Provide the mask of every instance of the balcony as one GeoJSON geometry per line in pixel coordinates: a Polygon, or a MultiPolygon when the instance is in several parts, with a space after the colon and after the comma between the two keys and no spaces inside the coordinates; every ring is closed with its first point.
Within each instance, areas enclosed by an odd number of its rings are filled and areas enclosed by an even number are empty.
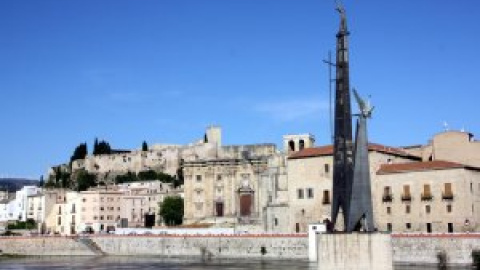
{"type": "Polygon", "coordinates": [[[406,195],[402,195],[401,200],[403,202],[411,202],[412,200],[412,198],[410,194],[406,195]]]}
{"type": "Polygon", "coordinates": [[[433,196],[431,194],[427,193],[422,193],[421,196],[421,200],[424,201],[431,201],[433,200],[433,196]]]}
{"type": "Polygon", "coordinates": [[[455,196],[451,193],[446,193],[448,194],[443,193],[442,196],[442,200],[449,201],[453,201],[454,197],[455,196]]]}
{"type": "Polygon", "coordinates": [[[327,205],[331,204],[331,203],[330,199],[323,199],[322,202],[323,205],[327,205]]]}
{"type": "Polygon", "coordinates": [[[392,202],[393,200],[393,195],[391,194],[384,194],[382,198],[382,201],[385,202],[392,202]]]}

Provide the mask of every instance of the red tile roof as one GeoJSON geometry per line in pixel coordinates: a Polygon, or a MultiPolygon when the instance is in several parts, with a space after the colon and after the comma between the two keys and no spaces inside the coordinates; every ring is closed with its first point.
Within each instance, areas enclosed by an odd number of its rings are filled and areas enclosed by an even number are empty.
{"type": "MultiPolygon", "coordinates": [[[[333,155],[333,145],[328,145],[324,146],[311,148],[307,148],[300,151],[294,153],[289,156],[289,159],[297,159],[308,158],[333,155]]],[[[383,153],[399,156],[408,157],[416,160],[420,160],[420,157],[411,154],[399,148],[391,147],[373,143],[369,143],[368,147],[369,151],[373,151],[383,153]]]]}
{"type": "Polygon", "coordinates": [[[440,170],[461,168],[477,170],[480,170],[480,168],[473,167],[457,163],[447,161],[439,160],[434,160],[436,161],[420,162],[403,163],[385,164],[381,165],[379,171],[378,169],[377,174],[385,174],[402,173],[416,171],[423,171],[440,170]]]}

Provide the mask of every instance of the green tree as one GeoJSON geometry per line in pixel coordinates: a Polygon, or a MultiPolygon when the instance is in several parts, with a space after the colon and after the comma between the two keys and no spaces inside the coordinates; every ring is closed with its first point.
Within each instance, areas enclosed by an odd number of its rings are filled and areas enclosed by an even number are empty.
{"type": "Polygon", "coordinates": [[[138,179],[141,180],[156,180],[158,177],[157,173],[153,170],[148,170],[146,171],[142,171],[138,173],[138,179]]]}
{"type": "Polygon", "coordinates": [[[112,152],[111,145],[110,147],[109,143],[103,140],[99,142],[97,138],[95,138],[94,146],[93,151],[93,155],[111,154],[112,152]]]}
{"type": "Polygon", "coordinates": [[[73,154],[70,159],[70,162],[72,162],[79,159],[85,159],[85,158],[88,154],[87,144],[86,143],[82,143],[76,147],[73,154]]]}
{"type": "Polygon", "coordinates": [[[115,179],[115,182],[118,184],[131,182],[135,182],[139,180],[138,179],[137,175],[129,171],[125,174],[121,175],[117,175],[115,179]]]}
{"type": "Polygon", "coordinates": [[[78,172],[76,176],[77,191],[84,191],[91,187],[96,185],[96,176],[97,175],[88,173],[86,170],[82,170],[78,172]]]}
{"type": "Polygon", "coordinates": [[[40,179],[38,185],[39,187],[43,187],[45,185],[44,176],[42,176],[44,175],[40,176],[40,179]]]}
{"type": "Polygon", "coordinates": [[[148,151],[149,149],[147,144],[146,141],[143,141],[142,146],[142,151],[148,151]]]}
{"type": "Polygon", "coordinates": [[[164,222],[167,226],[172,226],[181,225],[183,221],[184,211],[184,200],[180,197],[177,196],[173,197],[168,197],[164,199],[163,203],[159,203],[160,208],[159,215],[163,218],[164,222]]]}

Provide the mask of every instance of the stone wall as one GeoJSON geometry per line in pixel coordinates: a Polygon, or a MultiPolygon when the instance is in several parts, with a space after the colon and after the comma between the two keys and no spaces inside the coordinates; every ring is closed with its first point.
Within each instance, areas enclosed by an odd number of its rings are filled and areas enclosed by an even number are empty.
{"type": "MultiPolygon", "coordinates": [[[[105,254],[110,255],[138,255],[177,256],[197,256],[207,258],[257,258],[308,260],[308,239],[306,234],[282,235],[263,235],[233,235],[191,236],[169,235],[119,236],[109,235],[86,238],[72,237],[0,237],[0,249],[3,253],[25,255],[72,255],[76,256],[105,254]]],[[[445,251],[448,264],[472,264],[472,259],[471,255],[473,250],[480,250],[480,234],[392,234],[393,260],[395,264],[438,264],[437,254],[445,251]]]]}
{"type": "Polygon", "coordinates": [[[125,236],[112,236],[92,237],[92,239],[107,255],[130,255],[135,254],[140,255],[177,256],[195,256],[207,258],[257,258],[294,259],[307,260],[308,247],[308,243],[306,235],[300,235],[278,236],[258,235],[218,236],[140,236],[133,237],[125,236]]]}
{"type": "Polygon", "coordinates": [[[438,257],[439,253],[445,253],[446,257],[447,263],[452,264],[470,264],[473,262],[471,254],[473,250],[480,250],[480,234],[398,234],[396,235],[392,235],[393,257],[394,262],[398,264],[434,264],[438,263],[438,257]]]}
{"type": "Polygon", "coordinates": [[[31,255],[48,256],[78,256],[94,255],[98,254],[88,246],[74,238],[68,237],[0,237],[0,250],[5,254],[31,255]]]}

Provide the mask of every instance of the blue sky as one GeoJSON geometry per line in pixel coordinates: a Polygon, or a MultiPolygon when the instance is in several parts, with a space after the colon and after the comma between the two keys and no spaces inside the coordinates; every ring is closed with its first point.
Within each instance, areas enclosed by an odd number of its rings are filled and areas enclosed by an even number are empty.
{"type": "MultiPolygon", "coordinates": [[[[188,143],[202,137],[205,127],[211,124],[222,125],[225,144],[280,143],[284,134],[309,133],[315,134],[318,146],[329,143],[328,86],[328,68],[321,62],[335,46],[335,35],[338,28],[338,16],[334,10],[334,1],[320,0],[103,0],[39,1],[5,0],[0,2],[0,145],[0,176],[38,177],[46,172],[49,166],[67,161],[76,145],[86,141],[90,147],[95,137],[109,141],[115,148],[139,148],[143,139],[150,143],[188,143]]],[[[451,129],[464,129],[480,136],[478,104],[480,99],[478,83],[480,55],[478,47],[480,36],[480,10],[478,1],[414,0],[396,1],[345,1],[351,34],[351,83],[362,95],[369,95],[376,108],[369,127],[371,141],[394,146],[426,143],[433,134],[442,132],[445,120],[451,129]]]]}

